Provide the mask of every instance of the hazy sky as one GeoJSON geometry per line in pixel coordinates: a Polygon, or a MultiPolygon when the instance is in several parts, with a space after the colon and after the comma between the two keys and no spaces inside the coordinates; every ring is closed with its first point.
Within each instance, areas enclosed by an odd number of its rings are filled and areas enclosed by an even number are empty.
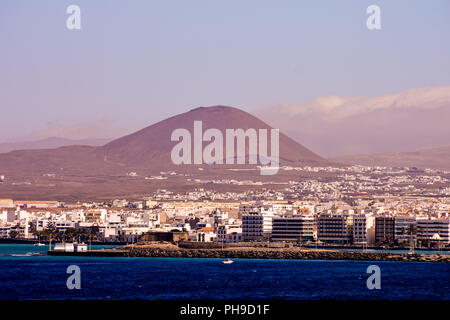
{"type": "Polygon", "coordinates": [[[450,84],[450,0],[412,1],[339,1],[207,0],[113,1],[109,0],[35,1],[1,0],[0,5],[0,142],[27,135],[33,131],[89,122],[128,128],[139,128],[195,107],[221,104],[239,107],[251,112],[257,109],[284,102],[309,101],[321,96],[371,96],[408,89],[450,84]],[[366,7],[374,3],[381,7],[382,30],[370,32],[366,27],[366,7]],[[74,3],[81,7],[81,30],[70,31],[66,27],[66,7],[74,3]]]}

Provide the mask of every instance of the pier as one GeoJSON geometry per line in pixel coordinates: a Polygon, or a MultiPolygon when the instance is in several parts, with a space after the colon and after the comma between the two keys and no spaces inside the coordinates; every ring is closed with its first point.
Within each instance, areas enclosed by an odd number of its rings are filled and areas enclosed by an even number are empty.
{"type": "Polygon", "coordinates": [[[160,257],[183,258],[231,258],[254,259],[294,259],[317,260],[349,260],[372,261],[399,261],[422,262],[450,262],[450,255],[440,254],[410,254],[378,252],[335,251],[331,250],[300,249],[296,248],[267,248],[235,247],[220,249],[216,248],[198,249],[187,249],[168,244],[164,245],[131,245],[106,249],[76,252],[50,251],[47,253],[52,256],[79,256],[102,257],[160,257]]]}

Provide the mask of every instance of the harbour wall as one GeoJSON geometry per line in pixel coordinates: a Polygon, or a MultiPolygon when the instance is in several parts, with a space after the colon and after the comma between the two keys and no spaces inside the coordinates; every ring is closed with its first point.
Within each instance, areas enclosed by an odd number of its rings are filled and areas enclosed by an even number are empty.
{"type": "Polygon", "coordinates": [[[317,250],[299,251],[301,250],[271,249],[259,250],[246,248],[240,249],[176,249],[154,248],[130,248],[124,249],[117,248],[113,249],[94,250],[85,252],[69,252],[49,251],[48,255],[57,256],[80,256],[103,257],[161,257],[184,258],[233,258],[256,259],[295,259],[318,260],[349,260],[372,261],[393,261],[438,262],[450,262],[450,255],[432,254],[404,254],[373,252],[328,251],[317,250]]]}

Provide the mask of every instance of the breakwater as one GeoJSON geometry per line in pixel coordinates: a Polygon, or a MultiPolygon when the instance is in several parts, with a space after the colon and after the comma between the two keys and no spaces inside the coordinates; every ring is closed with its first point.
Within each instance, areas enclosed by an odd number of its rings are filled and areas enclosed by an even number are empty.
{"type": "Polygon", "coordinates": [[[298,259],[321,260],[352,260],[375,261],[405,261],[428,262],[450,262],[450,256],[437,254],[398,254],[392,253],[337,251],[311,250],[277,249],[253,249],[249,248],[218,249],[178,249],[158,248],[152,247],[148,248],[144,247],[124,247],[118,248],[95,250],[84,252],[67,252],[49,251],[48,255],[59,256],[87,256],[110,257],[162,257],[185,258],[234,258],[257,259],[298,259]]]}

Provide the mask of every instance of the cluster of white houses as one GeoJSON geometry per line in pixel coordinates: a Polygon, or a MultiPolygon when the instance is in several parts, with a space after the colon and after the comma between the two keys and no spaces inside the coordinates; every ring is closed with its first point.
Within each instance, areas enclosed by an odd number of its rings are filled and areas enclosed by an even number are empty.
{"type": "Polygon", "coordinates": [[[14,201],[7,199],[0,199],[0,238],[8,238],[12,232],[22,238],[34,238],[32,230],[41,231],[47,229],[50,225],[58,231],[65,232],[70,229],[86,230],[95,235],[96,239],[104,241],[137,241],[141,235],[150,232],[184,231],[188,233],[190,241],[209,242],[224,242],[261,241],[314,243],[344,245],[350,244],[361,245],[373,245],[377,243],[393,243],[400,244],[414,241],[424,246],[450,245],[450,206],[436,202],[422,201],[424,209],[418,210],[405,209],[409,202],[401,203],[396,199],[389,202],[360,201],[358,206],[351,206],[342,202],[300,201],[296,202],[280,201],[218,202],[200,201],[184,202],[162,202],[147,200],[141,206],[125,207],[129,203],[124,200],[116,200],[110,206],[101,204],[87,204],[61,207],[56,201],[14,201]],[[399,207],[394,210],[386,209],[394,206],[399,207]]]}

